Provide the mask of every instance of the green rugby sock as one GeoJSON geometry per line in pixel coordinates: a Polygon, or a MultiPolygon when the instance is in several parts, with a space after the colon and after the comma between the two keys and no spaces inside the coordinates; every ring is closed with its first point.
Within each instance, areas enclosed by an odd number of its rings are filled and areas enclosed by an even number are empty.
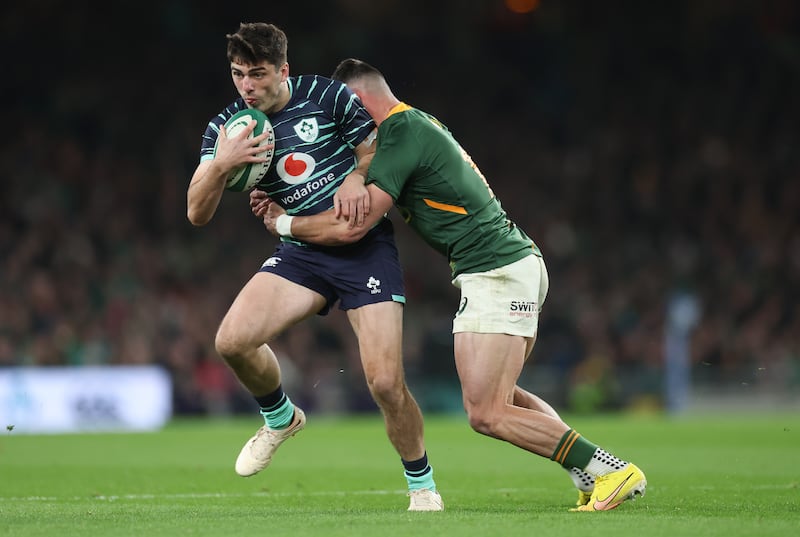
{"type": "Polygon", "coordinates": [[[598,447],[584,438],[578,433],[570,428],[562,437],[559,442],[550,458],[562,465],[565,469],[569,470],[574,467],[584,470],[591,460],[594,453],[598,447]]]}
{"type": "Polygon", "coordinates": [[[427,454],[425,453],[422,458],[414,461],[408,461],[401,459],[403,465],[405,470],[404,474],[407,481],[409,490],[428,489],[432,491],[437,490],[433,478],[433,468],[428,464],[427,454]]]}
{"type": "Polygon", "coordinates": [[[602,476],[626,467],[627,463],[602,449],[585,439],[578,433],[571,428],[563,435],[550,459],[561,464],[565,469],[570,470],[576,468],[594,476],[602,476]]]}
{"type": "Polygon", "coordinates": [[[293,420],[294,416],[294,406],[288,397],[284,394],[280,401],[276,404],[270,407],[262,407],[260,411],[268,427],[273,430],[287,428],[293,420]]]}

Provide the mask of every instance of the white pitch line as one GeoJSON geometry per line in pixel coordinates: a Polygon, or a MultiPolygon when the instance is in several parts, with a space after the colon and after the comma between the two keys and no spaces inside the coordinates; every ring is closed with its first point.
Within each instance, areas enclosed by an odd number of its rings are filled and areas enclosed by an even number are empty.
{"type": "Polygon", "coordinates": [[[135,494],[113,495],[95,495],[64,497],[50,496],[6,497],[0,497],[0,501],[45,502],[83,500],[108,501],[109,502],[121,500],[148,500],[171,499],[197,499],[210,498],[281,497],[322,496],[373,495],[406,494],[405,490],[398,490],[393,491],[385,490],[353,491],[317,491],[298,493],[285,492],[271,493],[262,492],[250,493],[189,493],[167,494],[135,494]]]}
{"type": "MultiPolygon", "coordinates": [[[[98,495],[76,496],[67,497],[49,496],[5,497],[0,496],[0,501],[35,502],[47,502],[89,500],[111,502],[123,500],[193,499],[214,498],[254,498],[285,497],[333,496],[340,497],[362,495],[375,495],[406,494],[407,490],[391,490],[334,491],[287,492],[221,493],[197,493],[98,495]]],[[[546,490],[542,487],[534,487],[530,488],[510,488],[486,489],[485,493],[504,494],[521,494],[546,490]]],[[[788,490],[797,488],[797,483],[791,483],[782,485],[766,485],[747,487],[752,490],[788,490]]],[[[688,487],[693,490],[707,490],[722,491],[721,487],[700,486],[688,487]]],[[[658,487],[659,492],[669,493],[670,487],[658,487]]],[[[446,494],[460,492],[449,488],[446,494]]]]}
{"type": "MultiPolygon", "coordinates": [[[[36,502],[86,500],[106,501],[131,500],[185,499],[222,498],[240,498],[251,497],[255,498],[284,497],[332,496],[341,497],[352,495],[386,495],[395,494],[402,495],[406,494],[408,490],[395,490],[332,491],[288,492],[279,492],[273,493],[265,492],[243,493],[188,493],[166,494],[134,494],[112,495],[95,495],[64,497],[50,496],[8,497],[0,497],[0,501],[21,501],[36,502]]],[[[497,489],[485,491],[489,493],[518,493],[540,489],[497,489]]]]}

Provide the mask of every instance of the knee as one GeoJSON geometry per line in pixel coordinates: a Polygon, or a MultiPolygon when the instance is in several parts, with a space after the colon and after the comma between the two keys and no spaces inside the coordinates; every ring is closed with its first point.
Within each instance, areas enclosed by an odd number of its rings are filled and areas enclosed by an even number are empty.
{"type": "Polygon", "coordinates": [[[473,405],[465,404],[465,409],[467,413],[470,427],[475,431],[481,434],[488,436],[495,437],[496,435],[493,428],[497,420],[493,413],[486,408],[473,405]]]}
{"type": "Polygon", "coordinates": [[[234,332],[221,327],[217,333],[215,339],[215,348],[218,354],[228,363],[233,364],[237,362],[246,352],[246,346],[241,338],[234,332]]]}
{"type": "Polygon", "coordinates": [[[401,406],[407,390],[402,376],[391,373],[383,373],[374,375],[367,379],[370,392],[378,405],[382,408],[391,408],[401,406]]]}

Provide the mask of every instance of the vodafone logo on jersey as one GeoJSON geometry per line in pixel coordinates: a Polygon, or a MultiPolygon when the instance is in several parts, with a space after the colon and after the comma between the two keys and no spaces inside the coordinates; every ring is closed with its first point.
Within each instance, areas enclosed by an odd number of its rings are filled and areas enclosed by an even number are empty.
{"type": "Polygon", "coordinates": [[[307,180],[314,171],[316,162],[309,154],[293,152],[282,157],[277,163],[276,169],[280,178],[287,183],[292,184],[298,184],[307,180]]]}

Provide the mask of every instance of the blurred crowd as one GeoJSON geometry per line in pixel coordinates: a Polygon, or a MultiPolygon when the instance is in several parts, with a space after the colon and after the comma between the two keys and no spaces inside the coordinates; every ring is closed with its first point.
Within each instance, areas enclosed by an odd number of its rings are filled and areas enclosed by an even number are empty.
{"type": "MultiPolygon", "coordinates": [[[[389,18],[400,2],[331,1],[325,15],[342,12],[348,22],[337,29],[320,21],[298,21],[286,8],[278,14],[246,13],[216,19],[213,10],[177,0],[160,5],[160,15],[121,28],[96,13],[57,2],[35,22],[48,28],[33,35],[31,7],[4,7],[2,47],[19,52],[2,85],[3,99],[12,110],[0,148],[0,365],[161,364],[172,373],[178,414],[220,414],[254,410],[255,404],[214,353],[215,329],[240,287],[270,254],[275,243],[249,211],[247,194],[227,193],[215,218],[206,227],[192,228],[185,216],[185,191],[198,158],[200,137],[208,120],[236,96],[227,74],[224,36],[244,20],[269,20],[288,31],[291,72],[328,74],[344,56],[359,56],[382,69],[401,99],[437,115],[452,130],[483,171],[510,216],[538,242],[546,259],[552,285],[541,318],[539,340],[522,380],[525,385],[573,411],[663,406],[667,333],[677,322],[686,338],[692,385],[744,393],[796,393],[800,385],[800,74],[800,10],[791,2],[676,2],[656,8],[622,1],[627,16],[618,16],[594,2],[539,2],[532,13],[514,15],[500,1],[458,11],[459,2],[425,3],[431,15],[415,25],[411,10],[389,18]],[[689,300],[691,313],[670,308],[677,296],[689,300]]],[[[407,286],[404,350],[409,381],[424,408],[444,411],[461,408],[449,330],[458,301],[446,261],[419,241],[394,214],[407,286]]],[[[309,411],[374,411],[363,380],[354,339],[344,314],[337,310],[297,326],[274,342],[290,396],[309,411]]]]}

